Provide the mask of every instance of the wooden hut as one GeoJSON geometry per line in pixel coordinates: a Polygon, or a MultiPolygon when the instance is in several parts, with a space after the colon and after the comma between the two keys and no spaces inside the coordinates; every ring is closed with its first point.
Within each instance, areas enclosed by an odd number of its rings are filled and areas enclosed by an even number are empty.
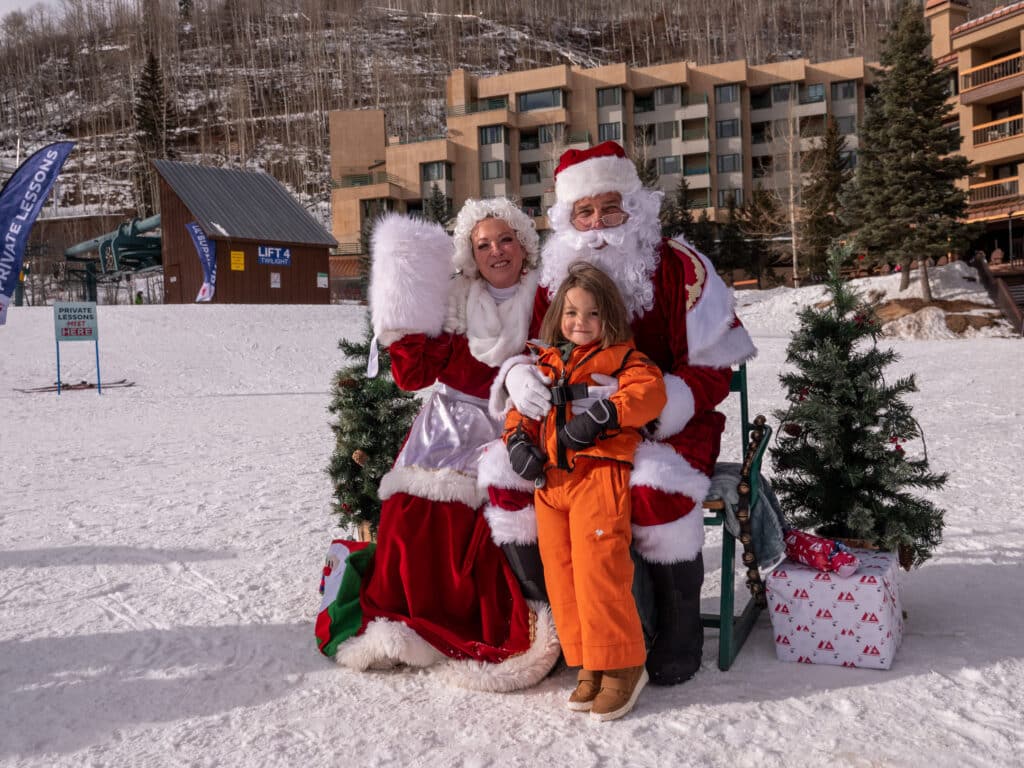
{"type": "Polygon", "coordinates": [[[188,225],[195,222],[215,249],[216,269],[213,303],[288,304],[326,304],[330,302],[329,254],[336,241],[277,180],[264,173],[211,167],[156,159],[154,164],[159,176],[164,297],[166,303],[193,303],[204,283],[204,269],[188,225]]]}

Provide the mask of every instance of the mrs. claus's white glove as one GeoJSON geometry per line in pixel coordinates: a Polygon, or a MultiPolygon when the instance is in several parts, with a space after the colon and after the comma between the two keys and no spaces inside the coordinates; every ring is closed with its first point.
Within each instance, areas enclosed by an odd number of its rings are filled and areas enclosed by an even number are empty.
{"type": "Polygon", "coordinates": [[[536,420],[542,419],[551,409],[550,378],[544,376],[532,365],[521,363],[510,368],[506,376],[505,385],[513,404],[519,412],[528,418],[536,420]]]}

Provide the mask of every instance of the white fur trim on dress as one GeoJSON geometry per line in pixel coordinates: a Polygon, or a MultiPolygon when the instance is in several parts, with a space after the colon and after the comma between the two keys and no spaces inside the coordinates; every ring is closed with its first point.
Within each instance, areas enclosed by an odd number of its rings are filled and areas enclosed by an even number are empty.
{"type": "Polygon", "coordinates": [[[518,475],[512,468],[506,447],[501,439],[497,438],[487,443],[482,447],[477,469],[477,488],[486,495],[487,489],[491,487],[518,490],[533,494],[534,484],[518,475]]]}
{"type": "Polygon", "coordinates": [[[668,444],[644,441],[638,446],[634,459],[634,466],[630,479],[630,486],[646,486],[660,491],[683,494],[699,504],[703,501],[710,487],[710,478],[692,466],[668,444]]]}
{"type": "Polygon", "coordinates": [[[502,422],[512,406],[508,391],[505,386],[505,379],[509,371],[513,366],[521,363],[534,364],[537,358],[528,354],[520,354],[506,360],[500,367],[491,387],[488,406],[491,417],[502,422]]]}
{"type": "Polygon", "coordinates": [[[337,664],[360,671],[371,669],[387,669],[400,664],[416,667],[428,667],[441,662],[447,658],[404,623],[378,618],[368,624],[363,634],[348,639],[339,645],[334,658],[337,664]]]}
{"type": "Polygon", "coordinates": [[[538,538],[535,507],[531,504],[519,510],[506,510],[490,504],[484,507],[484,515],[490,527],[492,540],[499,546],[506,544],[535,544],[538,538]]]}
{"type": "Polygon", "coordinates": [[[495,692],[509,692],[530,687],[540,682],[551,670],[558,659],[561,649],[550,608],[545,602],[527,601],[533,613],[534,623],[533,642],[528,650],[496,664],[471,660],[450,660],[439,668],[438,673],[442,680],[454,686],[471,690],[495,692]]]}
{"type": "Polygon", "coordinates": [[[451,263],[454,246],[452,240],[440,225],[420,219],[392,213],[382,217],[375,226],[371,244],[371,268],[369,296],[374,332],[384,346],[409,333],[424,333],[430,336],[439,336],[446,316],[450,286],[451,263]]]}
{"type": "Polygon", "coordinates": [[[742,326],[737,326],[729,329],[719,340],[716,344],[696,355],[690,355],[689,362],[693,365],[721,368],[730,367],[753,359],[757,354],[757,350],[747,330],[742,326]]]}
{"type": "Polygon", "coordinates": [[[557,201],[572,204],[584,197],[594,196],[613,191],[626,195],[638,190],[641,185],[634,163],[630,159],[610,156],[594,157],[566,168],[558,173],[554,184],[557,201]]]}
{"type": "Polygon", "coordinates": [[[658,525],[646,526],[633,525],[633,546],[643,559],[648,562],[665,564],[692,561],[700,554],[704,540],[703,514],[699,505],[682,517],[672,522],[658,525]]]}
{"type": "Polygon", "coordinates": [[[478,488],[476,479],[461,472],[447,468],[437,469],[428,469],[412,466],[395,467],[383,476],[379,485],[378,494],[382,502],[396,493],[404,492],[418,497],[440,502],[462,502],[474,510],[486,501],[486,491],[482,495],[478,488]]]}
{"type": "Polygon", "coordinates": [[[550,609],[544,602],[527,601],[534,618],[533,640],[528,650],[498,664],[468,660],[452,660],[442,654],[404,623],[378,618],[368,624],[363,634],[350,638],[340,644],[334,658],[337,664],[359,671],[391,669],[399,664],[420,668],[429,668],[443,681],[453,686],[481,691],[506,692],[534,686],[548,674],[558,659],[560,647],[550,609]]]}
{"type": "Polygon", "coordinates": [[[656,439],[663,440],[680,432],[695,414],[695,402],[693,392],[682,378],[673,374],[665,374],[664,379],[667,397],[667,402],[658,419],[658,428],[654,435],[656,439]]]}

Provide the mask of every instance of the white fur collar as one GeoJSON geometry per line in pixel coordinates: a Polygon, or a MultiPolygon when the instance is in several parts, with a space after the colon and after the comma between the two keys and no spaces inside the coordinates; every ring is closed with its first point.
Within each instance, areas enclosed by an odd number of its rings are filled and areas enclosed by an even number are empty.
{"type": "Polygon", "coordinates": [[[530,270],[521,280],[514,296],[498,304],[487,289],[487,283],[480,279],[469,279],[459,275],[450,296],[444,330],[453,333],[463,333],[467,336],[471,353],[477,360],[496,368],[509,357],[522,351],[525,347],[538,279],[538,270],[530,270]]]}

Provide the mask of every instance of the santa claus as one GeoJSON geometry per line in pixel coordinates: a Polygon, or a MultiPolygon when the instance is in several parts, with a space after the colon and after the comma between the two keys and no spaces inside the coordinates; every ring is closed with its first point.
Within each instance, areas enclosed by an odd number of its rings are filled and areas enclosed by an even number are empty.
{"type": "MultiPolygon", "coordinates": [[[[733,296],[708,259],[682,238],[661,238],[659,215],[662,192],[643,188],[633,164],[618,143],[609,141],[585,150],[569,150],[562,155],[555,173],[556,204],[547,212],[553,232],[544,247],[540,283],[535,298],[530,333],[535,338],[544,312],[572,262],[583,259],[605,271],[615,281],[629,310],[636,346],[663,370],[669,399],[658,421],[657,431],[637,449],[631,480],[633,547],[645,564],[652,583],[656,612],[655,637],[646,662],[652,684],[673,685],[689,679],[700,666],[703,642],[699,599],[705,572],[701,552],[704,539],[701,503],[709,487],[725,420],[714,408],[728,395],[732,366],[752,358],[757,350],[735,314],[733,296]]],[[[486,451],[478,478],[489,486],[490,502],[485,512],[495,541],[503,547],[514,565],[529,565],[529,558],[516,558],[516,551],[527,553],[536,536],[530,487],[504,467],[504,451],[486,451]]],[[[524,355],[506,360],[491,392],[492,415],[506,411],[511,403],[530,418],[542,418],[551,406],[549,384],[524,355]]],[[[588,399],[573,404],[577,412],[614,391],[614,380],[597,380],[589,388],[588,399]]],[[[522,577],[536,582],[536,574],[524,573],[522,577]]]]}

